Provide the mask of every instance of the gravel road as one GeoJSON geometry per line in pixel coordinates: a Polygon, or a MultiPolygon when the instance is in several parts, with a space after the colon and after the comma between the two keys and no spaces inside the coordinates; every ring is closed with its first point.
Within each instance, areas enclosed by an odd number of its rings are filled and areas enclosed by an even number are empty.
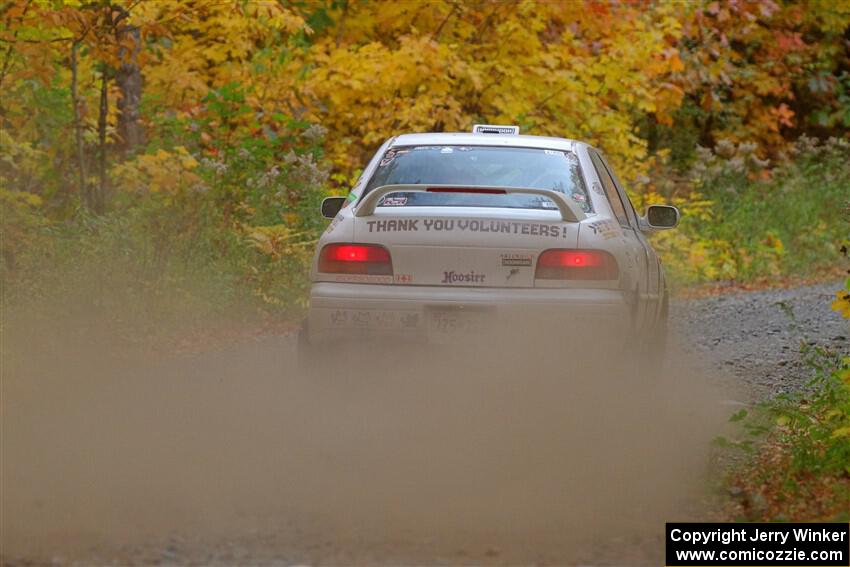
{"type": "Polygon", "coordinates": [[[685,351],[694,354],[721,372],[732,375],[737,382],[745,386],[752,399],[759,399],[801,388],[810,377],[809,369],[802,364],[800,354],[801,342],[847,352],[850,341],[850,325],[829,307],[841,282],[784,289],[733,293],[695,300],[674,302],[672,313],[672,335],[685,351]]]}
{"type": "Polygon", "coordinates": [[[636,374],[630,361],[593,366],[590,352],[533,355],[523,344],[506,344],[480,353],[384,359],[381,371],[355,375],[345,368],[325,383],[308,382],[295,371],[291,336],[265,336],[209,352],[175,356],[123,355],[73,329],[49,340],[37,326],[8,340],[2,387],[3,456],[0,564],[17,567],[81,565],[514,564],[662,564],[662,522],[704,519],[707,449],[730,415],[727,400],[747,402],[804,385],[808,374],[799,361],[799,340],[846,350],[850,329],[827,305],[838,283],[674,302],[671,334],[685,354],[674,354],[668,373],[654,380],[636,374]],[[796,324],[777,305],[781,301],[795,313],[796,324]]]}

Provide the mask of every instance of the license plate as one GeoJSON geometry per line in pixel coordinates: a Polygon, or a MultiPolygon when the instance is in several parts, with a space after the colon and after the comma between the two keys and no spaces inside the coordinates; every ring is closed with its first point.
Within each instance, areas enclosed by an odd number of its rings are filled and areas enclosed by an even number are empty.
{"type": "Polygon", "coordinates": [[[483,329],[483,318],[481,313],[456,310],[449,311],[433,310],[428,313],[428,323],[429,337],[436,342],[443,342],[453,340],[459,340],[472,337],[483,329]]]}
{"type": "Polygon", "coordinates": [[[420,327],[420,313],[409,311],[363,310],[345,310],[341,309],[329,312],[329,323],[332,328],[383,331],[414,329],[420,327]]]}

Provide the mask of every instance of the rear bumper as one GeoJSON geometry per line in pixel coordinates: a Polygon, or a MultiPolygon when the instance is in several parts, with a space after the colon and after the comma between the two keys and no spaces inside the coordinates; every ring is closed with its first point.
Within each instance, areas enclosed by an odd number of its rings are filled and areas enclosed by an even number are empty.
{"type": "Polygon", "coordinates": [[[458,319],[460,327],[453,335],[472,334],[479,330],[515,328],[512,322],[532,319],[539,324],[549,324],[565,332],[578,327],[588,328],[597,325],[621,330],[625,336],[631,329],[631,307],[623,291],[604,289],[564,289],[453,287],[361,284],[321,282],[312,286],[307,326],[308,339],[311,344],[379,337],[383,339],[410,341],[440,342],[446,335],[440,327],[453,326],[458,319]],[[469,321],[478,325],[466,326],[469,321]]]}

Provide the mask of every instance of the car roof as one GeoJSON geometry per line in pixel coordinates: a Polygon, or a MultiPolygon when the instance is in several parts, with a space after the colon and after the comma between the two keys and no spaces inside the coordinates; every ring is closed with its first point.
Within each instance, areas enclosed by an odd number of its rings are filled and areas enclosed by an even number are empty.
{"type": "Polygon", "coordinates": [[[454,133],[420,133],[399,135],[392,140],[389,147],[411,146],[449,145],[523,147],[534,148],[554,149],[564,151],[575,151],[576,147],[580,142],[569,139],[552,137],[524,135],[476,134],[463,132],[454,133]]]}

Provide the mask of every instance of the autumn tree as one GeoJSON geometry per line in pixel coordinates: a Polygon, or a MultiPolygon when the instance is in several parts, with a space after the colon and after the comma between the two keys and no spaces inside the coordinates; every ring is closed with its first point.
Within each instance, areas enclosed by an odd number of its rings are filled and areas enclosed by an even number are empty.
{"type": "Polygon", "coordinates": [[[448,0],[428,3],[352,3],[326,8],[327,17],[339,23],[320,32],[308,56],[313,70],[306,80],[305,95],[312,101],[311,114],[331,129],[329,152],[340,168],[349,171],[362,163],[367,153],[386,137],[402,131],[466,130],[476,121],[518,123],[529,133],[588,139],[604,147],[629,176],[640,170],[646,144],[633,130],[634,114],[651,111],[661,120],[669,120],[682,98],[682,90],[669,79],[682,65],[676,45],[682,31],[673,6],[660,4],[652,11],[641,5],[588,2],[583,8],[571,3],[505,2],[474,1],[461,3],[448,0]]]}

